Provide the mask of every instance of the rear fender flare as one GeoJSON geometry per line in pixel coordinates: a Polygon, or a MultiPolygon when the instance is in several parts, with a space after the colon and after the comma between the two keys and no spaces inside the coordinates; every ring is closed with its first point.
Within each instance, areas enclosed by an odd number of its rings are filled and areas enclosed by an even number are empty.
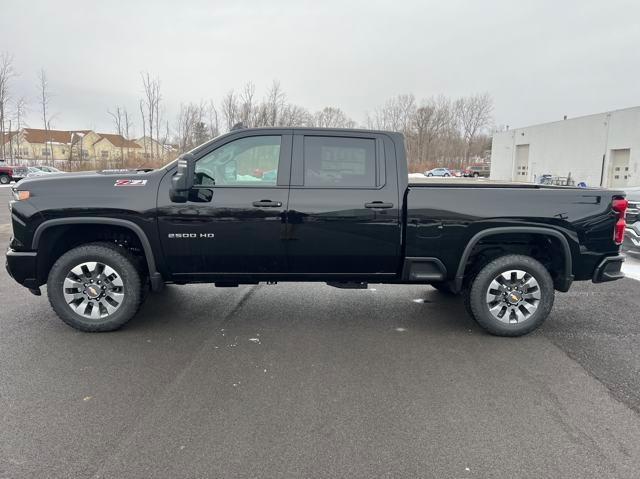
{"type": "Polygon", "coordinates": [[[473,236],[465,248],[458,266],[454,282],[455,290],[460,291],[463,285],[464,273],[469,258],[474,247],[478,242],[486,237],[503,234],[526,233],[535,234],[552,237],[559,240],[564,253],[564,260],[563,283],[570,284],[573,277],[572,272],[572,256],[570,247],[567,239],[564,234],[554,229],[541,227],[529,227],[520,226],[516,227],[504,227],[490,228],[479,232],[473,236]]]}

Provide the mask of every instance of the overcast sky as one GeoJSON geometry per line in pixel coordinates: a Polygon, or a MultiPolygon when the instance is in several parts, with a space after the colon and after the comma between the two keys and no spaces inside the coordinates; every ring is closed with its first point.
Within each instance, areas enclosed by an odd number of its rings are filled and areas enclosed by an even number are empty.
{"type": "MultiPolygon", "coordinates": [[[[228,91],[253,80],[260,98],[274,79],[279,79],[289,101],[314,110],[330,105],[340,107],[360,124],[365,115],[393,95],[412,92],[419,99],[442,93],[451,97],[489,91],[495,102],[495,123],[514,127],[631,106],[640,105],[640,1],[489,0],[481,1],[428,0],[378,2],[341,0],[243,1],[138,0],[134,1],[2,0],[0,7],[0,49],[14,53],[18,75],[13,84],[14,96],[25,95],[30,103],[29,126],[42,128],[37,101],[37,72],[43,67],[49,77],[54,128],[113,130],[107,110],[120,103],[135,112],[142,89],[139,72],[147,71],[161,79],[166,115],[172,122],[180,102],[219,99],[228,91]]],[[[135,129],[140,132],[139,113],[135,129]]]]}

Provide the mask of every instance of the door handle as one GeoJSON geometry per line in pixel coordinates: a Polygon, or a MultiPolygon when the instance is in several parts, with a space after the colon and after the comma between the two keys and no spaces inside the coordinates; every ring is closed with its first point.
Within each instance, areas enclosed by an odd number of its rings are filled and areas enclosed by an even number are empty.
{"type": "Polygon", "coordinates": [[[375,202],[371,202],[365,203],[365,208],[386,209],[392,208],[393,207],[393,203],[389,203],[380,201],[373,201],[375,202]]]}
{"type": "Polygon", "coordinates": [[[282,206],[282,202],[277,201],[265,200],[258,200],[260,201],[255,201],[252,203],[254,207],[280,207],[282,206]]]}

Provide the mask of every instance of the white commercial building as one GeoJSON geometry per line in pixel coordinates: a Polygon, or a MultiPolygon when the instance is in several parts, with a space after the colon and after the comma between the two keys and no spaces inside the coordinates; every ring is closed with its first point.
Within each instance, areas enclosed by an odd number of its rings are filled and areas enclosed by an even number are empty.
{"type": "Polygon", "coordinates": [[[555,177],[570,177],[577,183],[584,182],[589,186],[602,186],[614,188],[623,188],[629,186],[640,186],[640,107],[630,108],[499,132],[493,136],[490,179],[535,182],[543,175],[551,175],[555,177]]]}

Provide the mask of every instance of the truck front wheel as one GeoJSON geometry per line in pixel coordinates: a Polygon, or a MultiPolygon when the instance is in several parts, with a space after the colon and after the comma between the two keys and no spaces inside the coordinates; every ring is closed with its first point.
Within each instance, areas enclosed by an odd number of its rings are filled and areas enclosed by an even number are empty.
{"type": "Polygon", "coordinates": [[[0,184],[5,185],[10,183],[11,179],[11,177],[5,174],[0,174],[0,184]]]}
{"type": "Polygon", "coordinates": [[[543,264],[531,257],[523,255],[506,255],[493,260],[482,268],[475,277],[466,293],[468,297],[466,299],[470,312],[479,325],[491,334],[502,336],[521,336],[534,330],[542,324],[550,313],[553,305],[555,292],[552,278],[543,264]]]}
{"type": "Polygon", "coordinates": [[[55,263],[48,274],[47,293],[51,305],[59,317],[66,323],[76,329],[88,332],[112,331],[121,327],[135,315],[142,300],[142,285],[139,271],[136,267],[135,259],[127,250],[112,243],[94,243],[77,247],[63,254],[55,263]]]}

